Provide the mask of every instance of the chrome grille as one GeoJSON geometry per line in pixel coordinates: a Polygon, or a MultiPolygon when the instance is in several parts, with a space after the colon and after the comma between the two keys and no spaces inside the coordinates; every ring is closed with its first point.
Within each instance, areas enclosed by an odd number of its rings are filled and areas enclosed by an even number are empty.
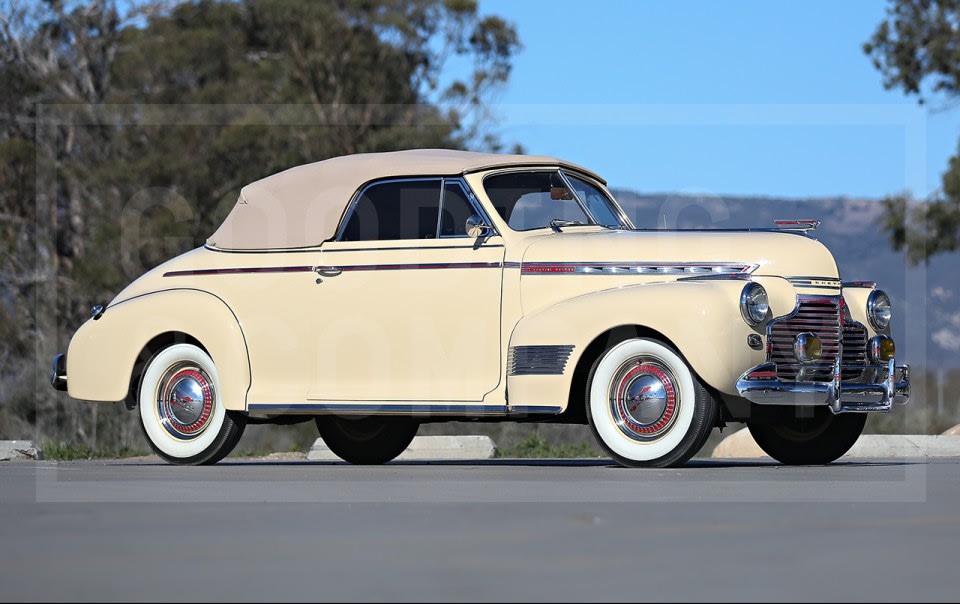
{"type": "Polygon", "coordinates": [[[805,369],[802,377],[803,381],[830,381],[833,377],[833,366],[841,349],[840,334],[841,314],[839,297],[814,296],[798,296],[798,308],[789,316],[772,321],[768,326],[768,360],[776,363],[778,376],[783,381],[796,381],[801,369],[805,369]],[[812,332],[822,340],[823,348],[822,357],[818,362],[803,366],[795,359],[793,347],[796,336],[804,332],[812,332]]]}
{"type": "Polygon", "coordinates": [[[855,322],[846,322],[843,329],[842,366],[843,364],[842,376],[843,380],[855,380],[862,376],[864,370],[858,367],[864,367],[868,364],[867,353],[867,330],[862,324],[855,322]]]}

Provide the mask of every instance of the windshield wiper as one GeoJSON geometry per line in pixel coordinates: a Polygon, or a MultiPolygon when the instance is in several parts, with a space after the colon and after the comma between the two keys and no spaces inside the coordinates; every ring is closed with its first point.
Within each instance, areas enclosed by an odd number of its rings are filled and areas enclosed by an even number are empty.
{"type": "Polygon", "coordinates": [[[586,225],[583,222],[575,220],[568,220],[555,218],[550,221],[549,225],[553,230],[553,231],[558,233],[562,232],[561,227],[565,226],[569,226],[586,225]]]}

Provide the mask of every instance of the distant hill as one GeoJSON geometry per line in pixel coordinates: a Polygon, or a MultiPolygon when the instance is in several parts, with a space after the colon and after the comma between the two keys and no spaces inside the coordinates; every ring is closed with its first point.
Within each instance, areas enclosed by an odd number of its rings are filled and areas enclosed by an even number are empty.
{"type": "Polygon", "coordinates": [[[772,227],[776,218],[816,218],[824,223],[813,234],[835,254],[843,280],[875,280],[890,296],[894,305],[894,337],[898,344],[898,360],[933,369],[960,367],[960,254],[955,253],[936,257],[926,266],[909,267],[903,253],[892,251],[886,236],[879,226],[883,208],[877,201],[846,198],[824,198],[797,200],[771,198],[668,194],[643,194],[627,190],[613,190],[614,194],[639,228],[715,228],[772,227]]]}

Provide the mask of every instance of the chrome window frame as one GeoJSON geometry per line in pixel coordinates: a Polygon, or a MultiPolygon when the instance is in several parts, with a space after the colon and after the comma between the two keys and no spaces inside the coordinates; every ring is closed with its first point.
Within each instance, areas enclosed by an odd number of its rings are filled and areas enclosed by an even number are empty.
{"type": "MultiPolygon", "coordinates": [[[[568,175],[568,170],[561,168],[559,170],[572,193],[579,198],[579,194],[569,181],[571,177],[580,180],[598,190],[608,200],[608,205],[617,219],[622,223],[617,229],[626,230],[635,230],[635,227],[621,206],[604,187],[599,185],[594,179],[572,171],[568,175]]],[[[584,200],[580,200],[582,206],[589,208],[584,200]]],[[[600,223],[594,215],[593,217],[599,226],[600,223]]]]}
{"type": "Polygon", "coordinates": [[[342,218],[335,237],[332,241],[341,242],[346,228],[353,216],[357,205],[362,196],[371,188],[375,186],[400,182],[414,182],[435,181],[439,182],[438,211],[438,217],[435,235],[432,239],[414,239],[410,238],[398,239],[374,239],[361,241],[389,242],[400,241],[433,241],[443,239],[452,239],[469,238],[469,236],[452,236],[440,237],[440,230],[442,215],[444,191],[446,184],[455,182],[460,185],[474,211],[483,218],[485,222],[493,227],[493,234],[499,234],[466,181],[460,176],[417,176],[415,177],[391,177],[369,181],[359,188],[354,194],[342,218]]]}
{"type": "Polygon", "coordinates": [[[480,204],[464,179],[460,177],[450,178],[445,177],[442,179],[440,209],[438,215],[437,232],[437,239],[466,239],[471,238],[469,234],[465,233],[461,235],[442,235],[441,232],[444,204],[445,204],[445,192],[447,184],[455,184],[459,186],[464,194],[464,197],[473,210],[473,213],[480,216],[488,224],[496,230],[486,213],[482,211],[480,204]]]}
{"type": "MultiPolygon", "coordinates": [[[[596,186],[600,184],[593,178],[585,174],[559,167],[549,167],[514,169],[503,169],[490,172],[484,175],[481,181],[485,190],[485,182],[489,177],[517,173],[535,173],[552,172],[559,173],[561,178],[573,195],[577,204],[587,217],[595,223],[580,226],[598,226],[602,228],[608,228],[599,222],[579,196],[570,183],[566,173],[568,171],[579,179],[583,180],[598,189],[616,209],[615,214],[624,224],[616,230],[635,230],[635,227],[626,215],[619,203],[601,186],[596,186]]],[[[510,226],[508,219],[496,213],[510,231],[517,233],[526,233],[543,229],[551,229],[549,225],[527,229],[516,229],[510,226]]],[[[484,191],[491,204],[496,208],[490,195],[484,191]]]]}

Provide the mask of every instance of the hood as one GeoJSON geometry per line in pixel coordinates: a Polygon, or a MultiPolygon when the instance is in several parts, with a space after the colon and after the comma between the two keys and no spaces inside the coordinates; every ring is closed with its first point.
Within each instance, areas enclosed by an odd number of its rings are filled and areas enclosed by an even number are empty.
{"type": "Polygon", "coordinates": [[[638,264],[649,263],[654,265],[687,264],[708,264],[757,265],[753,274],[787,277],[819,277],[838,279],[839,273],[837,265],[830,251],[818,241],[798,233],[759,231],[755,232],[703,231],[599,231],[577,232],[570,228],[565,232],[544,236],[528,246],[522,258],[524,265],[579,264],[595,263],[607,265],[619,262],[638,264]]]}

